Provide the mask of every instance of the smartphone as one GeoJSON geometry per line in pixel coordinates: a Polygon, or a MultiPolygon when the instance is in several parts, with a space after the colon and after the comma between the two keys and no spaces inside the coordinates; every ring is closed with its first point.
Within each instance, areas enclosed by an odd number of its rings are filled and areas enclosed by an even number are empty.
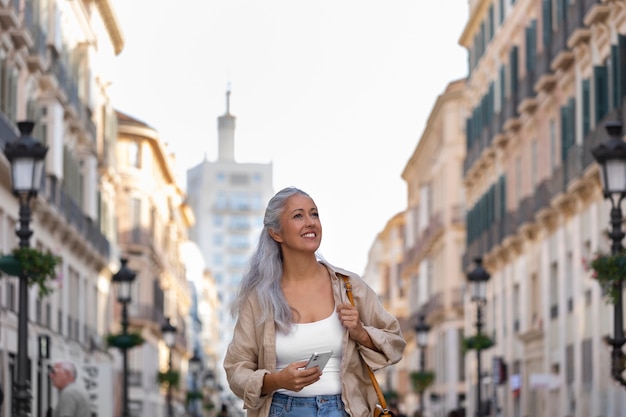
{"type": "Polygon", "coordinates": [[[313,367],[318,366],[321,372],[322,371],[331,357],[333,352],[329,350],[330,351],[317,352],[313,353],[304,369],[309,369],[313,367]]]}

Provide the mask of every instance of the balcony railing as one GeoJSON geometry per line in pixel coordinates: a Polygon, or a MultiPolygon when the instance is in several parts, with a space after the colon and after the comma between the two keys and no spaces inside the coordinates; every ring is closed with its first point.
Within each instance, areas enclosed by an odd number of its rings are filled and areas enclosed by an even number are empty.
{"type": "Polygon", "coordinates": [[[413,265],[417,264],[421,259],[426,248],[428,248],[437,234],[443,229],[442,217],[440,211],[432,216],[429,220],[428,226],[424,229],[412,248],[405,254],[401,267],[402,273],[413,265]]]}
{"type": "Polygon", "coordinates": [[[40,192],[46,199],[51,206],[55,207],[68,223],[74,227],[78,233],[88,241],[103,257],[108,259],[110,254],[110,244],[107,238],[101,232],[99,226],[90,219],[86,217],[81,207],[67,194],[54,177],[47,177],[40,192]]]}

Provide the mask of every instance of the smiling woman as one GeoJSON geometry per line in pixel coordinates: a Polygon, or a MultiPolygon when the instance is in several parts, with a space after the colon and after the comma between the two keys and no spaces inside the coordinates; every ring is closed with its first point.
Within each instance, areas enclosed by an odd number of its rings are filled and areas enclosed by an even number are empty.
{"type": "Polygon", "coordinates": [[[329,264],[317,254],[322,238],[322,226],[317,205],[307,193],[294,187],[288,187],[278,192],[268,203],[257,248],[250,259],[248,269],[241,282],[240,291],[233,305],[233,314],[238,318],[232,340],[227,351],[224,365],[231,390],[243,400],[249,417],[280,414],[286,417],[309,417],[320,412],[330,417],[344,417],[347,412],[354,417],[371,416],[378,398],[373,385],[364,388],[362,382],[368,380],[368,372],[361,356],[367,357],[368,363],[378,369],[400,361],[405,345],[398,321],[383,308],[376,293],[357,275],[329,264]],[[317,352],[331,352],[323,373],[319,366],[307,367],[307,360],[317,352]],[[347,298],[342,281],[345,277],[349,281],[358,309],[347,298]]]}

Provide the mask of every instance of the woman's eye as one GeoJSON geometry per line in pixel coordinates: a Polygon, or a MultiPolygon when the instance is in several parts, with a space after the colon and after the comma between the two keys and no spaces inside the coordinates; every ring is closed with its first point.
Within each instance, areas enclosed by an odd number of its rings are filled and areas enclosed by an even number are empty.
{"type": "Polygon", "coordinates": [[[319,213],[315,212],[314,211],[311,215],[314,217],[318,217],[319,219],[319,213]]]}
{"type": "Polygon", "coordinates": [[[295,214],[294,217],[295,218],[301,218],[302,216],[302,214],[298,213],[299,214],[295,214]]]}

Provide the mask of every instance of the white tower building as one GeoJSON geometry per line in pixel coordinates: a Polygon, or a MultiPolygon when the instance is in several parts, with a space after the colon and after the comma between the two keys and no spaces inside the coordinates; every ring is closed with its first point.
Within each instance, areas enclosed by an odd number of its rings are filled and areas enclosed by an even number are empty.
{"type": "MultiPolygon", "coordinates": [[[[206,160],[187,171],[187,187],[189,203],[196,217],[196,223],[190,231],[190,238],[197,243],[208,267],[215,278],[220,300],[221,310],[219,314],[220,333],[217,350],[221,360],[232,335],[234,321],[230,314],[230,305],[237,292],[243,270],[250,255],[256,245],[258,236],[263,226],[264,207],[273,195],[272,163],[240,163],[235,161],[234,149],[235,117],[230,112],[230,91],[226,92],[226,113],[218,118],[218,159],[214,163],[206,160]]],[[[225,376],[221,375],[223,381],[225,386],[225,376]]]]}

